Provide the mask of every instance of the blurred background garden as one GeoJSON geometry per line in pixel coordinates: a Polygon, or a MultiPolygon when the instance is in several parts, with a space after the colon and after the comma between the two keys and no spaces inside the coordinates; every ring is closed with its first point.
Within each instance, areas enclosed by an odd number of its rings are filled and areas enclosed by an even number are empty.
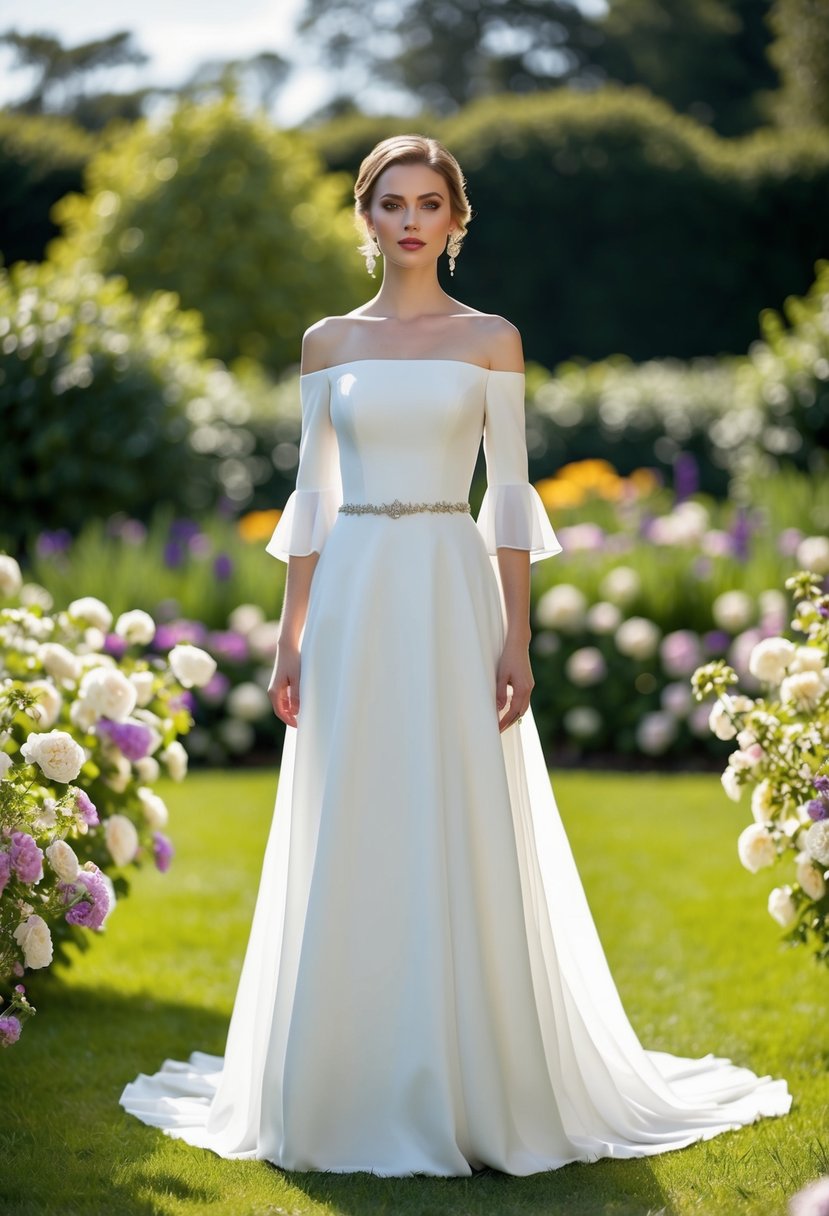
{"type": "MultiPolygon", "coordinates": [[[[799,568],[829,576],[829,50],[825,14],[807,0],[613,0],[607,4],[410,0],[395,6],[344,0],[308,0],[280,5],[241,4],[239,20],[252,47],[226,29],[226,54],[179,50],[179,79],[163,78],[148,30],[165,28],[160,5],[122,6],[123,29],[96,3],[75,6],[71,22],[54,3],[35,4],[3,33],[5,106],[0,113],[0,548],[21,563],[24,600],[57,611],[79,596],[100,596],[115,613],[142,608],[156,620],[155,652],[192,640],[219,662],[211,682],[185,694],[196,725],[183,742],[194,764],[274,762],[283,732],[267,701],[285,572],[263,549],[296,477],[300,423],[298,380],[301,333],[321,316],[349,311],[377,290],[357,252],[351,193],[359,162],[378,139],[411,129],[441,138],[461,161],[475,215],[454,280],[440,262],[443,285],[470,306],[508,316],[522,332],[527,363],[527,431],[531,471],[565,551],[533,571],[534,709],[550,763],[720,768],[730,748],[708,729],[709,706],[693,702],[688,677],[701,662],[724,657],[750,694],[760,688],[746,667],[752,646],[785,627],[793,609],[783,580],[799,568]]],[[[470,497],[477,512],[486,476],[481,455],[470,497]]],[[[105,645],[116,658],[126,643],[113,632],[105,645]]]]}

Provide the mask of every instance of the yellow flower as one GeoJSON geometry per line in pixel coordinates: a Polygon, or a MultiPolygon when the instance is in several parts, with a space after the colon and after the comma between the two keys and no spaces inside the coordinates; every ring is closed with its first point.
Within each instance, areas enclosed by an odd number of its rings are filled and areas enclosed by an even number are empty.
{"type": "Polygon", "coordinates": [[[245,542],[252,543],[269,539],[282,513],[279,509],[251,511],[247,513],[238,520],[237,527],[238,533],[245,542]]]}

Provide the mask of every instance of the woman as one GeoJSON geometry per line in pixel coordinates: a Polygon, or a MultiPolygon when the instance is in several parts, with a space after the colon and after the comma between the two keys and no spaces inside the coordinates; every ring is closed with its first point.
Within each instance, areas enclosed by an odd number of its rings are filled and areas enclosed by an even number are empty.
{"type": "Polygon", "coordinates": [[[249,940],[223,1058],[196,1052],[126,1086],[120,1103],[143,1121],[227,1157],[264,1158],[288,1169],[453,1176],[487,1166],[521,1176],[578,1161],[657,1154],[790,1109],[787,1087],[710,1056],[695,1061],[644,1050],[627,1020],[605,960],[556,808],[530,708],[529,566],[562,550],[527,472],[522,344],[514,325],[454,301],[437,283],[437,259],[447,246],[452,271],[471,215],[460,167],[443,145],[418,135],[401,135],[379,143],[361,165],[354,196],[369,272],[383,255],[383,282],[375,298],[346,316],[326,318],[306,331],[302,353],[302,434],[297,482],[267,549],[289,565],[278,649],[269,695],[287,727],[276,804],[249,940]],[[489,483],[476,521],[470,517],[467,496],[482,436],[489,483]]]}

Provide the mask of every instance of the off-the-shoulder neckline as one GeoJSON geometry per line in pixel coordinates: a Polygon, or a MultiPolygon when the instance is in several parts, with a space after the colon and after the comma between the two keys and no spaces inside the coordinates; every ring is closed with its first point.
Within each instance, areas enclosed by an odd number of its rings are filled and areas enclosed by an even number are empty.
{"type": "Polygon", "coordinates": [[[468,361],[451,359],[409,358],[367,358],[363,359],[346,361],[313,371],[301,374],[300,379],[341,368],[364,363],[437,363],[458,364],[476,369],[488,374],[525,376],[525,372],[486,368],[468,361]]]}

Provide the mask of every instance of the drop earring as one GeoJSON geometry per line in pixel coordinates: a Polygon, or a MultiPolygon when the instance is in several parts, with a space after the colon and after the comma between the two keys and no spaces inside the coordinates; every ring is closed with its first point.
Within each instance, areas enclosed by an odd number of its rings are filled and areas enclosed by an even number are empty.
{"type": "Polygon", "coordinates": [[[447,252],[449,255],[449,263],[450,275],[454,277],[455,259],[459,255],[461,244],[461,239],[456,232],[451,232],[447,245],[447,252]]]}
{"type": "Polygon", "coordinates": [[[376,259],[381,253],[379,245],[374,234],[369,234],[368,240],[371,245],[371,251],[366,256],[366,265],[367,271],[371,277],[375,277],[374,273],[376,264],[376,259]]]}

